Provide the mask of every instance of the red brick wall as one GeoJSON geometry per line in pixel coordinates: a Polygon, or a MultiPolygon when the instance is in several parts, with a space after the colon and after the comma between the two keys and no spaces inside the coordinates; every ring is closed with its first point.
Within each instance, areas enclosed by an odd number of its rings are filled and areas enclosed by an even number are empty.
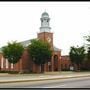
{"type": "MultiPolygon", "coordinates": [[[[11,64],[10,62],[7,70],[5,64],[6,66],[5,62],[6,64],[5,59],[4,57],[4,68],[1,70],[9,71],[13,70],[14,71],[30,71],[32,68],[31,69],[32,65],[32,61],[29,57],[29,55],[27,51],[27,49],[24,50],[26,51],[24,51],[21,59],[15,64],[14,63],[14,67],[15,68],[11,69],[11,64]]],[[[1,59],[3,55],[1,53],[0,55],[0,66],[1,64],[1,59]]]]}
{"type": "Polygon", "coordinates": [[[59,51],[53,51],[52,55],[51,64],[51,70],[54,71],[60,71],[61,69],[61,64],[60,66],[61,60],[61,52],[59,51]],[[54,56],[57,56],[58,60],[55,61],[54,56]],[[55,63],[56,61],[56,65],[55,63]]]}
{"type": "Polygon", "coordinates": [[[50,37],[51,37],[51,41],[50,44],[52,48],[53,46],[53,33],[48,32],[50,33],[46,32],[42,32],[37,34],[38,36],[36,37],[42,40],[47,41],[47,38],[50,37]]]}
{"type": "Polygon", "coordinates": [[[70,68],[71,62],[69,56],[61,56],[61,70],[69,70],[70,68]]]}

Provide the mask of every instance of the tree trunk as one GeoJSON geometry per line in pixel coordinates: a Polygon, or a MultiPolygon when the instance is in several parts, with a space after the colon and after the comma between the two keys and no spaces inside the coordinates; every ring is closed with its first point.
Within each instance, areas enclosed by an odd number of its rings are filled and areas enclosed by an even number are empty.
{"type": "Polygon", "coordinates": [[[80,71],[80,64],[77,64],[77,71],[80,71]]]}
{"type": "Polygon", "coordinates": [[[40,67],[39,73],[41,73],[41,68],[42,68],[40,64],[40,66],[39,69],[40,67]]]}
{"type": "Polygon", "coordinates": [[[79,64],[79,70],[81,70],[81,64],[79,64]]]}
{"type": "Polygon", "coordinates": [[[15,64],[13,64],[13,72],[14,70],[15,64]]]}
{"type": "Polygon", "coordinates": [[[41,64],[41,73],[45,72],[44,71],[44,64],[41,64]]]}

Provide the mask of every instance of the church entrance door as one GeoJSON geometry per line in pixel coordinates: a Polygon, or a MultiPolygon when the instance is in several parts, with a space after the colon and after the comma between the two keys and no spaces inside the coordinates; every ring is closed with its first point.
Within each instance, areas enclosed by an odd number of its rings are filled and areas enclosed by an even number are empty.
{"type": "Polygon", "coordinates": [[[58,71],[58,56],[56,54],[54,57],[54,71],[58,71]]]}

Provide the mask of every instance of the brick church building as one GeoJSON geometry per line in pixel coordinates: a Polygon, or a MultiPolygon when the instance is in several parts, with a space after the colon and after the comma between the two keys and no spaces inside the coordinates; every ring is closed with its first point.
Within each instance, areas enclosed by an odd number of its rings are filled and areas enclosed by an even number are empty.
{"type": "MultiPolygon", "coordinates": [[[[22,55],[20,60],[15,64],[11,63],[9,63],[7,58],[4,58],[2,52],[0,48],[0,71],[10,71],[25,72],[32,72],[37,73],[41,72],[41,70],[45,71],[43,72],[59,71],[66,70],[70,70],[70,66],[72,66],[72,64],[70,60],[70,57],[67,55],[61,56],[61,49],[58,49],[58,48],[54,46],[53,41],[53,33],[51,32],[51,28],[49,22],[50,24],[50,19],[48,13],[46,12],[43,13],[42,14],[40,20],[41,21],[41,25],[39,33],[37,33],[37,39],[40,39],[44,41],[48,41],[48,42],[50,45],[53,52],[52,51],[52,56],[51,60],[48,61],[50,62],[45,63],[43,68],[42,70],[40,66],[39,66],[34,63],[30,57],[29,59],[29,54],[27,50],[27,46],[31,43],[31,40],[30,39],[25,41],[20,42],[24,47],[25,49],[22,55]]],[[[86,68],[88,71],[90,68],[90,60],[89,62],[87,61],[88,62],[83,62],[82,67],[82,68],[86,68]]]]}
{"type": "MultiPolygon", "coordinates": [[[[41,25],[39,33],[37,33],[37,39],[40,39],[44,41],[48,41],[48,44],[49,42],[53,51],[52,53],[52,57],[50,61],[45,64],[44,65],[43,71],[45,72],[52,71],[61,71],[61,65],[64,63],[60,60],[62,60],[61,57],[61,49],[56,48],[53,43],[53,33],[51,32],[51,28],[49,22],[50,24],[50,19],[48,14],[49,13],[46,12],[42,13],[40,20],[41,21],[41,25]]],[[[0,70],[3,71],[11,71],[26,72],[30,72],[28,71],[37,72],[35,73],[40,72],[41,68],[41,67],[37,65],[33,62],[31,58],[29,58],[29,53],[28,55],[27,48],[25,48],[29,45],[31,40],[25,40],[27,41],[20,42],[24,47],[25,49],[21,58],[18,63],[17,63],[13,65],[13,63],[9,63],[7,59],[3,57],[2,53],[1,51],[0,58],[0,70]]],[[[69,64],[68,67],[69,69],[69,64]]]]}

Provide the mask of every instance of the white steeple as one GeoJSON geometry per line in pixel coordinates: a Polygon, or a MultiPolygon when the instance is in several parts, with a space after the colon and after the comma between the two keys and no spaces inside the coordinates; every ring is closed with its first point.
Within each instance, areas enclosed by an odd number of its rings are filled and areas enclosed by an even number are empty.
{"type": "Polygon", "coordinates": [[[41,18],[40,17],[41,23],[40,32],[50,32],[51,27],[49,27],[49,23],[50,19],[48,13],[45,11],[46,12],[42,13],[41,18]]]}

